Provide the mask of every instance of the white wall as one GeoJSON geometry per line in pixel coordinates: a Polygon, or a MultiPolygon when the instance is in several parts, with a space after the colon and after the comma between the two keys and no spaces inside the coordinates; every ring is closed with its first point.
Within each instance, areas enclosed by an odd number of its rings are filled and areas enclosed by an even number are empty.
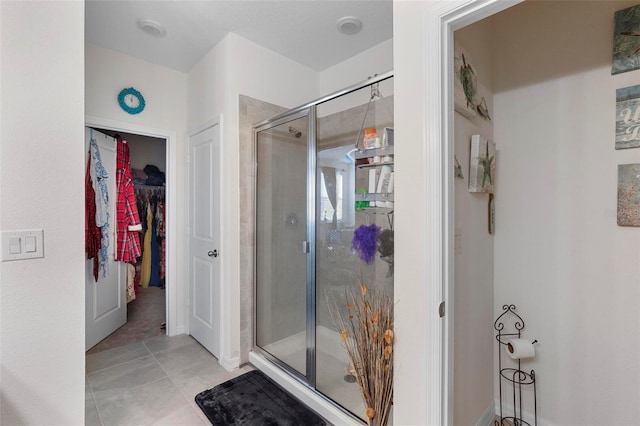
{"type": "Polygon", "coordinates": [[[286,107],[292,108],[316,97],[318,90],[318,77],[316,72],[255,44],[231,32],[191,70],[188,77],[189,111],[188,121],[190,129],[195,129],[218,115],[222,115],[223,128],[222,157],[222,250],[225,261],[222,266],[222,323],[228,325],[222,334],[221,363],[228,368],[236,367],[241,360],[240,317],[240,304],[249,301],[240,301],[240,269],[250,266],[241,262],[240,242],[252,245],[253,235],[249,229],[241,229],[240,191],[248,191],[249,187],[240,185],[240,172],[242,164],[252,161],[251,152],[240,151],[239,134],[239,95],[241,94],[286,107]]]}
{"type": "MultiPolygon", "coordinates": [[[[389,39],[353,57],[323,71],[319,75],[319,92],[317,97],[326,96],[363,81],[375,75],[379,75],[393,70],[393,39],[389,39]]],[[[341,112],[358,105],[367,104],[371,96],[371,89],[364,89],[320,105],[318,109],[318,116],[322,117],[341,112]]],[[[391,109],[393,101],[389,100],[393,93],[393,78],[380,83],[378,88],[382,97],[387,98],[391,109]]],[[[388,114],[385,110],[378,121],[389,120],[388,114]]]]}
{"type": "Polygon", "coordinates": [[[84,420],[84,233],[84,177],[83,137],[84,127],[84,50],[84,4],[80,2],[4,2],[0,3],[1,160],[0,213],[2,231],[39,228],[44,229],[44,258],[0,263],[0,363],[1,367],[0,424],[82,424],[84,420]]]}
{"type": "Polygon", "coordinates": [[[343,89],[348,86],[365,80],[370,77],[388,72],[393,70],[393,39],[390,39],[370,48],[355,56],[323,71],[319,75],[319,96],[323,96],[343,89]]]}
{"type": "MultiPolygon", "coordinates": [[[[454,133],[455,141],[455,154],[462,167],[464,179],[455,179],[455,234],[460,248],[455,250],[454,297],[453,315],[454,319],[454,412],[453,425],[474,425],[493,402],[492,394],[495,372],[493,366],[493,358],[495,342],[492,326],[494,319],[493,298],[493,237],[488,233],[487,218],[489,193],[472,193],[468,192],[470,145],[472,135],[477,134],[493,141],[493,124],[479,116],[469,119],[456,112],[454,133]]],[[[467,61],[471,61],[477,73],[478,90],[477,99],[485,98],[489,111],[493,114],[492,83],[492,25],[490,20],[485,20],[456,32],[455,39],[465,52],[467,61]]],[[[496,192],[495,196],[499,198],[500,194],[496,192]]]]}
{"type": "Polygon", "coordinates": [[[229,95],[227,85],[229,78],[229,41],[226,37],[212,49],[189,71],[187,81],[188,98],[187,107],[187,127],[189,132],[195,129],[224,112],[225,99],[229,95]]]}
{"type": "Polygon", "coordinates": [[[524,369],[535,369],[538,380],[538,415],[545,423],[567,425],[640,424],[640,364],[640,229],[616,225],[617,169],[618,164],[640,163],[640,149],[615,150],[615,89],[640,83],[640,70],[611,76],[613,13],[638,2],[586,2],[527,2],[495,17],[494,50],[495,138],[498,143],[495,254],[495,311],[504,303],[515,303],[526,324],[525,336],[540,340],[535,360],[523,363],[524,369]]]}
{"type": "Polygon", "coordinates": [[[441,391],[437,377],[430,376],[432,371],[437,369],[438,359],[430,357],[430,342],[440,341],[440,334],[435,330],[441,322],[437,316],[437,305],[427,306],[430,293],[437,291],[438,282],[427,282],[429,268],[432,264],[430,253],[427,249],[428,236],[435,241],[429,234],[429,220],[435,218],[427,216],[427,198],[432,199],[432,194],[428,194],[427,176],[431,170],[425,167],[428,161],[427,148],[430,118],[426,113],[425,98],[419,95],[426,92],[428,81],[424,78],[426,73],[427,39],[424,34],[427,27],[425,19],[429,2],[409,1],[394,1],[394,36],[393,40],[395,84],[394,103],[394,135],[395,139],[394,158],[395,193],[394,230],[395,242],[394,297],[396,304],[394,315],[395,336],[394,347],[394,423],[407,425],[436,424],[440,422],[438,398],[436,394],[441,391]]]}
{"type": "Polygon", "coordinates": [[[187,282],[183,277],[187,277],[186,260],[182,254],[186,252],[186,184],[186,169],[187,75],[183,73],[163,67],[107,49],[86,43],[85,52],[85,82],[86,115],[103,119],[112,120],[176,133],[175,149],[177,210],[176,215],[177,228],[175,237],[176,245],[177,261],[175,286],[177,291],[175,303],[177,318],[169,324],[176,324],[175,329],[169,329],[172,334],[185,332],[185,304],[187,289],[187,282]],[[146,102],[146,109],[138,115],[131,115],[121,110],[116,97],[122,88],[133,87],[142,93],[146,102]]]}

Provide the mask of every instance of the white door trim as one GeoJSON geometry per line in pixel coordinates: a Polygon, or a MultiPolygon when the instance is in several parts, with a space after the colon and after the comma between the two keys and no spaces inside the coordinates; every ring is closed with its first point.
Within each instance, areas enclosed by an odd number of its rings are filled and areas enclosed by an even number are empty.
{"type": "MultiPolygon", "coordinates": [[[[431,197],[427,209],[427,217],[437,218],[441,239],[435,238],[428,243],[430,247],[429,252],[434,253],[439,250],[441,255],[440,259],[441,271],[435,268],[429,270],[427,282],[442,283],[441,297],[446,301],[446,312],[441,342],[432,341],[429,345],[434,350],[426,356],[434,356],[441,359],[440,370],[428,372],[428,377],[436,377],[440,374],[441,392],[439,404],[434,400],[430,406],[441,406],[440,424],[447,425],[453,424],[454,316],[454,215],[454,130],[453,51],[453,32],[515,5],[524,0],[447,0],[449,1],[427,2],[426,8],[424,37],[434,42],[428,44],[424,79],[427,83],[425,87],[425,97],[431,101],[425,102],[425,115],[441,125],[432,125],[427,132],[427,145],[433,147],[432,155],[426,159],[425,166],[434,181],[440,183],[440,187],[429,187],[437,197],[436,201],[431,197]]],[[[432,297],[439,292],[432,291],[426,306],[435,306],[439,301],[432,297]]],[[[438,363],[432,362],[433,368],[438,363]]],[[[430,420],[438,421],[431,416],[430,420]]]]}
{"type": "Polygon", "coordinates": [[[178,255],[177,244],[177,143],[176,131],[161,129],[93,116],[85,116],[85,123],[86,127],[93,127],[148,136],[167,140],[166,147],[167,168],[166,177],[167,186],[165,195],[166,199],[167,228],[166,239],[167,254],[166,271],[166,324],[167,335],[171,336],[184,333],[184,328],[179,326],[177,315],[178,311],[178,285],[184,285],[184,280],[177,280],[177,259],[178,255]]]}

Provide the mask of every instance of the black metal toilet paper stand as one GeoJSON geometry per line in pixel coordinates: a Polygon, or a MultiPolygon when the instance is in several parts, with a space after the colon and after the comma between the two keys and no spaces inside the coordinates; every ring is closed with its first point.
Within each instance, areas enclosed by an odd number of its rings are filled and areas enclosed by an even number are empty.
{"type": "Polygon", "coordinates": [[[503,367],[503,346],[507,346],[510,339],[520,338],[525,325],[523,319],[515,312],[516,306],[512,304],[502,306],[504,312],[494,321],[494,328],[497,332],[496,337],[498,345],[498,363],[500,407],[500,420],[493,421],[495,426],[537,426],[537,399],[535,371],[526,372],[521,369],[521,360],[517,359],[517,368],[503,367]],[[533,402],[534,424],[523,420],[523,389],[530,386],[533,388],[533,402]],[[511,401],[513,416],[505,415],[504,406],[511,401]]]}

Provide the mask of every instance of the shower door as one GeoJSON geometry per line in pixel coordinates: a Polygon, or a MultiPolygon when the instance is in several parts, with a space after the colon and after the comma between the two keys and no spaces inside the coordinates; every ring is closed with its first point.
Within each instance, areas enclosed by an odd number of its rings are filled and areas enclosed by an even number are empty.
{"type": "Polygon", "coordinates": [[[372,186],[372,175],[379,177],[383,168],[393,170],[393,140],[388,139],[393,126],[392,74],[387,74],[276,116],[257,124],[254,131],[256,170],[254,329],[255,351],[308,386],[315,394],[341,408],[355,420],[363,419],[365,407],[354,375],[355,369],[344,346],[343,335],[336,322],[336,313],[348,309],[345,298],[348,290],[360,290],[359,280],[363,280],[367,286],[393,297],[393,250],[387,246],[375,252],[375,262],[366,265],[351,247],[354,234],[361,225],[377,225],[393,242],[393,192],[366,191],[372,186]],[[367,151],[363,149],[363,130],[374,128],[381,137],[375,140],[382,146],[367,151]]]}
{"type": "Polygon", "coordinates": [[[256,129],[256,224],[255,329],[257,346],[273,360],[313,387],[315,379],[312,366],[315,362],[314,331],[309,325],[315,314],[315,294],[313,290],[314,270],[313,260],[315,249],[313,244],[315,231],[313,202],[315,191],[315,174],[309,171],[315,170],[313,131],[310,124],[316,111],[313,107],[285,117],[256,129]]]}

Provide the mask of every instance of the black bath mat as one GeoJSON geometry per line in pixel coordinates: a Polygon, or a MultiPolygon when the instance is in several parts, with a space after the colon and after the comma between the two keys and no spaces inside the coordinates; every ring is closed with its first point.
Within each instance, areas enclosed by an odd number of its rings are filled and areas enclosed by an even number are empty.
{"type": "Polygon", "coordinates": [[[272,381],[260,371],[254,370],[219,385],[196,395],[195,401],[214,426],[233,425],[288,426],[301,425],[326,426],[326,424],[320,417],[272,381]]]}

